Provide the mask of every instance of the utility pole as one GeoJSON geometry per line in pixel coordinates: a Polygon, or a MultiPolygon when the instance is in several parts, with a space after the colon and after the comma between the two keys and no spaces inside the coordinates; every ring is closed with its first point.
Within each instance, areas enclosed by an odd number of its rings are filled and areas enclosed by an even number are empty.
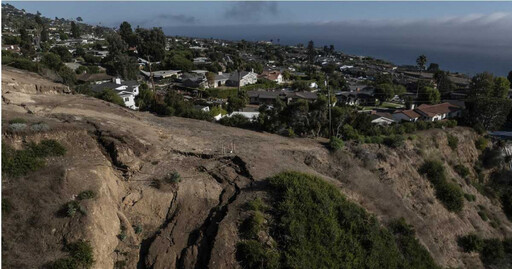
{"type": "Polygon", "coordinates": [[[327,88],[328,94],[328,108],[329,126],[329,138],[333,137],[332,136],[332,126],[331,109],[331,96],[328,81],[329,78],[327,74],[325,83],[327,88]]]}
{"type": "Polygon", "coordinates": [[[154,80],[153,77],[152,66],[150,58],[150,55],[146,56],[148,57],[149,66],[150,74],[150,78],[152,85],[153,92],[155,92],[156,89],[155,88],[154,80]]]}

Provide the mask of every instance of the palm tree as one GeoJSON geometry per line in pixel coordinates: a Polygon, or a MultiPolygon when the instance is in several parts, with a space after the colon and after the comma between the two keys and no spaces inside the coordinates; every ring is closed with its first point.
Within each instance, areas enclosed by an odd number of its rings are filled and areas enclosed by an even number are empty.
{"type": "Polygon", "coordinates": [[[416,60],[417,65],[420,70],[420,75],[418,79],[417,86],[417,91],[416,98],[418,98],[419,92],[419,83],[422,76],[422,72],[425,68],[427,61],[427,57],[424,55],[420,55],[416,60]]]}

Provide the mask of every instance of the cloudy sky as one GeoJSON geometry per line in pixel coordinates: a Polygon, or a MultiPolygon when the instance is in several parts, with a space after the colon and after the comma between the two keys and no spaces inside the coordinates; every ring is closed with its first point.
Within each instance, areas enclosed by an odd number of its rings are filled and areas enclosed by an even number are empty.
{"type": "Polygon", "coordinates": [[[114,27],[126,20],[134,26],[149,27],[155,26],[162,27],[167,34],[223,38],[229,39],[266,40],[279,38],[282,44],[307,43],[311,38],[318,45],[334,44],[336,48],[351,54],[375,56],[401,64],[412,64],[417,54],[425,53],[430,60],[454,71],[473,73],[487,70],[503,75],[512,69],[512,2],[199,2],[12,2],[14,6],[25,9],[30,12],[40,11],[44,16],[74,18],[80,16],[88,23],[114,27]]]}

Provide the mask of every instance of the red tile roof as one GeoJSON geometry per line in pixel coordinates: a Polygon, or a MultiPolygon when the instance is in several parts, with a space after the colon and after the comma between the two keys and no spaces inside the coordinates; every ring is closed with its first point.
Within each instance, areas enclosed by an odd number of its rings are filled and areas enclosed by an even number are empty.
{"type": "Polygon", "coordinates": [[[443,104],[432,105],[422,104],[415,110],[430,117],[432,117],[438,115],[445,114],[456,111],[460,110],[460,107],[449,103],[441,103],[443,104]]]}

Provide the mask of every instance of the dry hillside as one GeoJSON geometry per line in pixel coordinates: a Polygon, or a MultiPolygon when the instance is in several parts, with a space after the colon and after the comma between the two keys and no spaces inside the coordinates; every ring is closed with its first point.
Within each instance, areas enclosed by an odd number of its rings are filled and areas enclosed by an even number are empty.
{"type": "Polygon", "coordinates": [[[419,239],[440,265],[467,268],[483,267],[476,254],[465,254],[456,244],[456,237],[476,231],[488,237],[503,237],[512,234],[512,225],[503,214],[498,204],[493,203],[457,175],[451,167],[459,162],[471,167],[479,155],[473,143],[477,136],[472,130],[460,127],[448,130],[431,130],[417,133],[417,139],[407,141],[405,147],[396,149],[375,145],[350,145],[342,151],[332,155],[319,140],[292,138],[228,127],[213,123],[175,117],[161,118],[148,113],[136,112],[87,96],[67,94],[67,87],[47,81],[36,75],[4,67],[2,74],[2,141],[19,148],[23,142],[48,138],[58,140],[68,150],[63,157],[48,157],[46,168],[17,179],[3,178],[2,194],[13,206],[13,212],[2,218],[2,264],[7,268],[37,268],[68,254],[62,249],[64,243],[84,239],[89,240],[93,246],[95,262],[94,268],[112,268],[116,262],[126,264],[127,268],[236,268],[235,246],[238,241],[237,227],[241,221],[241,205],[260,194],[263,180],[282,171],[292,170],[315,174],[338,187],[342,193],[385,222],[402,216],[415,227],[419,239]],[[449,174],[466,192],[476,196],[476,202],[466,202],[461,213],[451,213],[436,199],[431,184],[416,171],[426,159],[433,157],[443,160],[449,174]],[[83,190],[93,190],[97,197],[81,202],[87,213],[66,218],[57,212],[83,190]],[[50,128],[44,131],[10,131],[8,121],[15,118],[24,118],[30,123],[45,122],[50,128]],[[479,218],[477,205],[484,205],[500,224],[495,227],[479,218]],[[459,147],[454,151],[447,146],[446,132],[459,137],[459,147]],[[173,185],[164,180],[174,172],[179,172],[182,181],[173,185]]]}

